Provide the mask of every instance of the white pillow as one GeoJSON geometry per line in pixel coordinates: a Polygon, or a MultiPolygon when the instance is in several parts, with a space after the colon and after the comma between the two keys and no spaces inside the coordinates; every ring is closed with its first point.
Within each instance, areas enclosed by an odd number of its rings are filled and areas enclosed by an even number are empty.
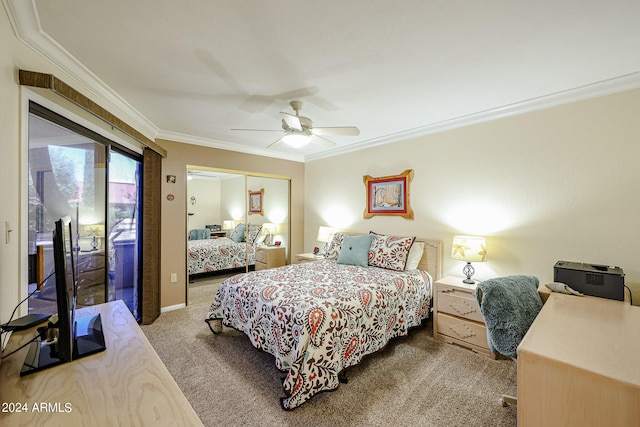
{"type": "Polygon", "coordinates": [[[410,249],[406,265],[406,270],[412,270],[417,269],[424,252],[424,247],[425,243],[423,242],[414,241],[414,242],[410,249]]]}

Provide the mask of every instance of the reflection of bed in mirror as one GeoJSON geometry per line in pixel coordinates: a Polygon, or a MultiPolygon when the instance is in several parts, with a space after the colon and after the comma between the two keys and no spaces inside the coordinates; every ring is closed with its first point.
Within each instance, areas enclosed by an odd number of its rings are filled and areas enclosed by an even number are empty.
{"type": "Polygon", "coordinates": [[[245,268],[247,259],[249,266],[255,266],[255,246],[261,243],[260,239],[264,237],[260,236],[261,225],[250,225],[249,230],[245,239],[245,224],[238,224],[228,237],[207,238],[188,241],[188,272],[189,276],[197,275],[241,268],[245,268]]]}

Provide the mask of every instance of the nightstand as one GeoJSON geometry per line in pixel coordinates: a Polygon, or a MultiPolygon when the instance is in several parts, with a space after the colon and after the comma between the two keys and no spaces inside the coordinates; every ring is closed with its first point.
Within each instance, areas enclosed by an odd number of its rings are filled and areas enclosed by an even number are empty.
{"type": "Polygon", "coordinates": [[[435,282],[434,295],[433,334],[435,339],[462,346],[475,352],[495,359],[496,355],[490,352],[487,337],[487,330],[475,296],[476,284],[463,284],[463,278],[455,277],[445,277],[435,282]]]}
{"type": "Polygon", "coordinates": [[[285,264],[285,247],[281,246],[258,246],[255,250],[256,259],[255,270],[261,270],[284,266],[285,264]]]}
{"type": "Polygon", "coordinates": [[[301,254],[297,254],[296,257],[296,262],[299,263],[308,262],[312,262],[324,259],[324,256],[316,256],[312,253],[303,253],[301,254]]]}

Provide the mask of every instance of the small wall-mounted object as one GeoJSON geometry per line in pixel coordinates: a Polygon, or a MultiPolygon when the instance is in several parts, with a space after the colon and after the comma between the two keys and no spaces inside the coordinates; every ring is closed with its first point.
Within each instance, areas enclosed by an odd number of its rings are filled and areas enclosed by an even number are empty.
{"type": "Polygon", "coordinates": [[[172,194],[168,194],[166,197],[168,201],[173,201],[175,198],[176,197],[172,194]]]}
{"type": "Polygon", "coordinates": [[[367,204],[363,216],[365,220],[377,215],[400,216],[406,219],[413,220],[414,214],[410,204],[410,184],[414,176],[413,168],[394,176],[374,177],[367,175],[363,177],[364,184],[366,188],[366,200],[367,204]]]}
{"type": "Polygon", "coordinates": [[[264,188],[257,191],[249,191],[248,200],[249,207],[248,212],[250,214],[257,214],[264,215],[263,209],[264,197],[264,188]]]}
{"type": "Polygon", "coordinates": [[[176,182],[176,176],[174,175],[167,175],[166,178],[167,183],[170,183],[175,184],[176,182]]]}

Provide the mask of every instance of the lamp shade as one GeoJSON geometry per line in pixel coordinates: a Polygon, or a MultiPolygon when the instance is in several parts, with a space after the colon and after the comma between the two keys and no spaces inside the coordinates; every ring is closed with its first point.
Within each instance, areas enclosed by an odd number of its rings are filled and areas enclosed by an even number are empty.
{"type": "Polygon", "coordinates": [[[231,220],[227,220],[223,221],[223,229],[226,230],[230,230],[235,228],[235,221],[231,220]]]}
{"type": "Polygon", "coordinates": [[[262,232],[265,234],[271,234],[275,233],[276,229],[276,225],[272,223],[263,223],[262,226],[262,232]]]}
{"type": "Polygon", "coordinates": [[[451,257],[455,259],[470,262],[486,262],[486,245],[484,237],[468,236],[455,236],[453,240],[451,257]]]}
{"type": "Polygon", "coordinates": [[[324,226],[320,226],[319,228],[317,237],[317,241],[324,242],[330,242],[333,238],[334,234],[339,230],[337,230],[331,227],[324,226]]]}

